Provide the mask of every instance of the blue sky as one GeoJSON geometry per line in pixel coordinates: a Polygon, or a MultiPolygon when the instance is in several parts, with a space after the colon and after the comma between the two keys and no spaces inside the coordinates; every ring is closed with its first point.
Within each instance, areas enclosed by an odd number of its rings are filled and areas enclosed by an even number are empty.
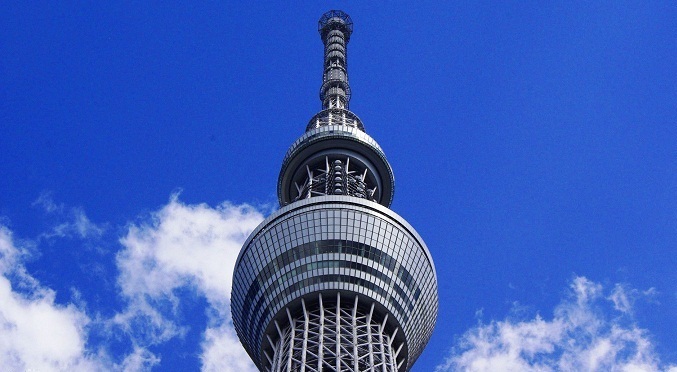
{"type": "Polygon", "coordinates": [[[447,3],[422,1],[412,5],[402,2],[331,2],[194,4],[190,1],[163,5],[40,3],[5,4],[0,11],[0,245],[0,370],[251,370],[236,340],[229,315],[230,274],[240,245],[257,223],[276,208],[276,181],[283,155],[321,105],[318,98],[323,50],[316,28],[320,15],[331,8],[347,11],[356,23],[348,54],[353,110],[385,151],[395,172],[396,192],[392,209],[409,221],[426,241],[437,265],[441,310],[432,340],[413,370],[664,370],[677,369],[677,76],[674,65],[677,55],[677,9],[672,2],[447,3]]]}

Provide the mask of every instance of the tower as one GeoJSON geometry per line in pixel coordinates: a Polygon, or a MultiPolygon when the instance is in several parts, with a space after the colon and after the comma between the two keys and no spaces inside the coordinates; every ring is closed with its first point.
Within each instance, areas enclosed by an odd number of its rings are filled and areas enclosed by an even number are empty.
{"type": "Polygon", "coordinates": [[[323,109],[308,122],[305,133],[292,144],[284,158],[277,185],[281,208],[261,223],[246,240],[236,262],[231,303],[234,326],[243,346],[261,371],[407,371],[420,355],[431,336],[438,310],[437,280],[432,258],[422,238],[404,219],[389,209],[394,193],[394,175],[382,149],[366,132],[360,119],[348,109],[351,95],[347,69],[347,46],[353,30],[353,23],[346,13],[332,9],[319,19],[319,30],[324,46],[324,66],[320,97],[323,109]]]}

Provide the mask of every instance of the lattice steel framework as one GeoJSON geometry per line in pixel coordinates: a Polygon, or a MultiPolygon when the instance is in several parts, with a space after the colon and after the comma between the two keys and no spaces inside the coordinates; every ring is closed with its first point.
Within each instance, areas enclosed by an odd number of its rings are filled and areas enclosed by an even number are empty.
{"type": "Polygon", "coordinates": [[[353,31],[352,19],[342,11],[332,10],[321,17],[318,27],[324,46],[324,65],[320,97],[322,108],[307,124],[305,133],[293,143],[285,155],[278,180],[278,196],[281,208],[260,224],[247,239],[236,261],[231,302],[233,323],[243,345],[260,370],[270,372],[315,371],[360,371],[403,372],[409,369],[420,355],[431,336],[438,310],[437,280],[432,258],[423,240],[405,220],[389,209],[394,196],[394,176],[383,150],[366,132],[360,119],[348,109],[351,96],[347,66],[347,45],[353,31]]]}
{"type": "Polygon", "coordinates": [[[324,156],[324,164],[315,164],[311,170],[310,164],[306,164],[307,177],[301,186],[295,181],[295,186],[298,194],[294,201],[304,198],[309,198],[315,195],[340,195],[344,194],[374,201],[374,195],[378,186],[369,187],[367,177],[369,169],[365,167],[358,167],[359,172],[350,168],[350,157],[330,161],[329,156],[324,156]]]}
{"type": "MultiPolygon", "coordinates": [[[[394,339],[386,328],[387,318],[379,321],[374,311],[376,303],[360,304],[359,296],[343,297],[338,292],[335,297],[319,295],[317,304],[309,307],[302,298],[301,314],[294,317],[287,307],[288,324],[283,330],[276,321],[279,338],[274,344],[272,358],[267,355],[271,364],[269,371],[306,371],[310,372],[331,371],[353,372],[371,370],[382,372],[394,372],[398,371],[397,356],[402,349],[403,344],[393,345],[394,339]]],[[[272,338],[268,337],[269,343],[273,343],[272,338]]]]}

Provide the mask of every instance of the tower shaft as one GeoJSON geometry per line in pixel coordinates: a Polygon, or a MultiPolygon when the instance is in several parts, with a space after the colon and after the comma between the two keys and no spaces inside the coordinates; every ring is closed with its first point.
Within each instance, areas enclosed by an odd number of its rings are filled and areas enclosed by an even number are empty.
{"type": "Polygon", "coordinates": [[[409,369],[420,355],[431,336],[438,310],[437,280],[432,258],[423,240],[404,219],[389,209],[394,193],[394,176],[383,150],[365,131],[361,120],[348,109],[350,90],[348,80],[346,47],[353,30],[351,17],[341,11],[334,10],[324,14],[319,21],[319,31],[324,47],[323,81],[320,91],[322,110],[310,120],[303,135],[293,143],[285,155],[278,180],[278,196],[281,208],[261,223],[249,236],[236,261],[231,302],[234,327],[243,345],[260,370],[272,372],[315,371],[360,371],[403,372],[409,369]]]}

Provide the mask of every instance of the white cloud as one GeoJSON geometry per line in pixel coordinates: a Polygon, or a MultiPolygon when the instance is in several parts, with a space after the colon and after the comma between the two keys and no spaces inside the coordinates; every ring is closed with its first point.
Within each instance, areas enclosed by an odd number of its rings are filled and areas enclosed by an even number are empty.
{"type": "Polygon", "coordinates": [[[54,226],[53,225],[52,231],[43,235],[44,238],[52,238],[56,237],[60,238],[71,237],[78,237],[81,239],[100,237],[103,233],[105,229],[91,222],[85,213],[81,208],[71,208],[69,212],[65,217],[65,220],[54,226]]]}
{"type": "Polygon", "coordinates": [[[220,327],[212,328],[208,328],[205,332],[204,340],[202,344],[203,352],[201,358],[203,365],[202,370],[208,372],[235,371],[240,371],[244,372],[251,371],[256,371],[249,357],[244,350],[241,345],[231,322],[225,322],[220,327]]]}
{"type": "Polygon", "coordinates": [[[93,223],[87,216],[82,208],[76,207],[68,208],[63,204],[57,204],[52,198],[51,193],[44,192],[33,202],[33,206],[41,207],[46,214],[54,216],[59,220],[52,228],[51,231],[42,234],[40,238],[57,238],[78,237],[82,239],[101,237],[106,228],[93,223]]]}
{"type": "MultiPolygon", "coordinates": [[[[189,329],[190,320],[181,319],[181,306],[186,297],[177,292],[189,290],[206,299],[207,307],[203,310],[208,324],[199,332],[203,333],[201,362],[205,371],[230,371],[247,372],[256,370],[240,343],[233,328],[230,312],[230,295],[234,263],[244,240],[264,217],[253,208],[225,203],[215,208],[204,205],[185,205],[174,195],[166,206],[151,215],[149,222],[130,225],[121,242],[123,248],[117,255],[119,293],[128,305],[110,318],[90,318],[82,306],[55,304],[55,292],[43,286],[25,270],[23,262],[29,256],[27,246],[18,247],[7,228],[0,226],[0,370],[144,371],[163,367],[161,357],[151,351],[151,347],[184,335],[189,329]],[[131,341],[131,348],[124,354],[112,355],[109,349],[114,338],[122,342],[131,341]],[[86,342],[91,331],[104,333],[96,351],[86,342]]],[[[86,241],[101,238],[104,228],[92,223],[81,208],[69,208],[52,200],[49,194],[43,194],[33,203],[57,220],[48,233],[40,234],[40,239],[69,238],[78,237],[86,241]]]]}
{"type": "MultiPolygon", "coordinates": [[[[677,371],[677,366],[666,366],[661,364],[659,356],[655,352],[647,331],[638,327],[629,317],[635,299],[640,295],[639,291],[616,285],[608,297],[604,297],[603,286],[582,277],[576,277],[572,282],[569,296],[556,307],[552,320],[545,320],[538,316],[528,321],[493,321],[489,324],[481,324],[465,333],[460,339],[445,362],[436,368],[436,372],[455,371],[650,371],[664,370],[677,371]]],[[[648,296],[655,294],[655,288],[642,293],[648,296]]]]}
{"type": "Polygon", "coordinates": [[[128,355],[124,359],[121,365],[115,368],[127,372],[148,370],[159,363],[160,359],[151,353],[147,350],[139,347],[135,347],[133,351],[128,355]]]}
{"type": "Polygon", "coordinates": [[[46,371],[59,370],[82,371],[101,370],[100,365],[89,356],[85,348],[87,327],[90,320],[84,312],[73,305],[64,306],[56,304],[54,291],[43,287],[34,278],[27,274],[22,261],[25,254],[21,248],[16,246],[11,233],[6,227],[0,225],[0,370],[34,370],[46,371]],[[20,287],[22,291],[17,291],[14,286],[20,287]]]}
{"type": "Polygon", "coordinates": [[[55,203],[50,192],[45,192],[40,193],[40,196],[31,204],[35,207],[36,206],[42,207],[45,212],[49,214],[58,212],[59,213],[63,212],[64,208],[65,208],[63,204],[59,204],[55,203]]]}
{"type": "MultiPolygon", "coordinates": [[[[167,204],[142,223],[131,224],[120,241],[122,249],[117,256],[119,294],[126,302],[125,307],[111,318],[89,317],[82,306],[56,304],[54,291],[43,286],[25,270],[26,246],[13,241],[10,231],[0,225],[0,370],[68,370],[83,371],[106,370],[141,371],[164,367],[160,356],[153,353],[153,347],[186,334],[191,322],[182,318],[181,312],[186,290],[206,299],[206,327],[197,331],[202,333],[200,360],[204,371],[256,371],[233,329],[230,311],[230,295],[234,263],[243,242],[263,217],[256,209],[245,205],[238,206],[225,203],[215,208],[203,204],[189,205],[180,202],[175,194],[167,204]],[[111,355],[107,335],[132,344],[124,355],[111,355]],[[105,334],[95,353],[87,343],[88,333],[102,326],[105,334]]],[[[577,276],[572,282],[569,296],[557,306],[551,319],[507,320],[478,325],[464,334],[437,372],[457,370],[478,371],[544,371],[567,370],[652,371],[662,369],[677,372],[677,366],[663,366],[654,350],[648,332],[636,326],[632,320],[633,306],[638,299],[655,297],[656,290],[639,291],[618,284],[606,293],[602,285],[577,276]]],[[[101,238],[104,229],[92,223],[81,209],[56,205],[47,194],[34,203],[46,212],[67,221],[56,225],[48,237],[94,239],[101,238]]]]}
{"type": "Polygon", "coordinates": [[[113,319],[113,324],[123,328],[131,337],[139,353],[145,349],[146,360],[150,354],[147,347],[182,335],[187,329],[179,320],[180,299],[175,292],[180,289],[191,288],[206,299],[209,308],[205,310],[208,320],[202,343],[203,353],[201,357],[204,370],[245,372],[256,371],[248,356],[240,344],[232,326],[230,311],[230,297],[232,278],[235,261],[244,240],[264,217],[250,206],[237,206],[225,203],[213,209],[206,205],[188,205],[181,203],[175,194],[166,206],[152,215],[152,220],[148,223],[130,226],[128,233],[120,240],[124,248],[118,255],[117,261],[120,272],[118,281],[122,294],[128,300],[129,306],[113,319]],[[138,327],[144,328],[144,332],[139,332],[138,327]]]}
{"type": "Polygon", "coordinates": [[[614,304],[614,309],[625,314],[633,314],[633,307],[635,302],[640,298],[651,300],[656,296],[657,290],[653,287],[641,292],[637,289],[629,288],[627,286],[617,283],[611,293],[607,298],[609,300],[614,304]]]}

